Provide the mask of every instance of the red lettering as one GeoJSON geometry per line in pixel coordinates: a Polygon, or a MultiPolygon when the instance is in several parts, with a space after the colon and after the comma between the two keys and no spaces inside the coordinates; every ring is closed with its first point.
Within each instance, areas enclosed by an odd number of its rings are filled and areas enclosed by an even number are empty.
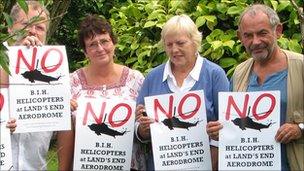
{"type": "Polygon", "coordinates": [[[172,118],[172,114],[173,102],[173,97],[171,94],[169,97],[169,110],[167,113],[165,110],[161,105],[158,99],[154,99],[154,107],[155,121],[158,122],[158,114],[159,116],[158,112],[159,110],[164,114],[168,117],[166,118],[172,118]]]}
{"type": "Polygon", "coordinates": [[[236,104],[233,98],[233,96],[229,96],[228,98],[228,102],[227,106],[226,115],[225,119],[228,120],[230,119],[231,108],[232,106],[240,117],[241,118],[245,118],[246,116],[246,110],[248,107],[249,95],[247,94],[246,93],[245,98],[242,111],[239,108],[236,104]]]}
{"type": "Polygon", "coordinates": [[[97,124],[101,124],[102,123],[103,115],[105,110],[106,102],[103,102],[101,108],[99,117],[98,119],[94,111],[90,102],[87,102],[85,112],[83,121],[83,125],[86,125],[87,123],[88,116],[89,114],[93,116],[94,119],[97,124]]]}
{"type": "MultiPolygon", "coordinates": [[[[125,124],[130,118],[132,113],[132,109],[129,105],[124,103],[119,103],[121,104],[118,104],[113,108],[109,114],[109,122],[111,126],[111,127],[116,128],[114,127],[119,127],[125,124]],[[113,117],[117,109],[121,108],[119,107],[123,107],[127,109],[127,114],[125,118],[120,121],[113,121],[113,117]]],[[[120,113],[119,113],[120,115],[122,114],[120,113]]]]}
{"type": "Polygon", "coordinates": [[[21,49],[18,49],[17,56],[17,61],[15,71],[16,74],[19,74],[21,66],[20,67],[21,61],[21,59],[26,66],[29,71],[33,71],[35,68],[35,63],[36,59],[37,49],[38,48],[34,47],[33,50],[31,62],[31,64],[29,64],[27,60],[24,56],[21,49]]]}
{"type": "Polygon", "coordinates": [[[51,48],[47,50],[44,54],[42,58],[41,65],[41,67],[45,73],[48,73],[56,71],[61,65],[63,61],[63,55],[61,51],[55,48],[51,48]],[[46,57],[47,59],[48,55],[51,51],[54,51],[58,53],[59,55],[59,59],[57,64],[52,66],[46,66],[45,61],[46,63],[46,57]]]}
{"type": "Polygon", "coordinates": [[[190,94],[185,95],[181,100],[178,106],[178,113],[181,118],[185,120],[186,119],[192,118],[198,111],[201,105],[201,100],[200,96],[196,95],[198,94],[192,93],[188,93],[190,94]],[[187,111],[187,113],[183,113],[183,110],[182,109],[184,105],[184,103],[189,97],[194,97],[196,99],[196,103],[197,102],[194,110],[190,112],[191,111],[187,111]]]}
{"type": "Polygon", "coordinates": [[[255,118],[255,119],[260,120],[267,118],[272,112],[276,104],[276,102],[275,98],[272,94],[266,93],[261,95],[255,100],[255,101],[253,105],[253,107],[252,111],[253,115],[255,118]],[[267,98],[269,98],[271,101],[271,105],[268,111],[261,113],[259,114],[263,114],[265,115],[261,115],[257,114],[256,110],[259,103],[264,97],[267,98]]]}
{"type": "Polygon", "coordinates": [[[0,111],[1,111],[4,105],[4,97],[0,92],[0,111]]]}

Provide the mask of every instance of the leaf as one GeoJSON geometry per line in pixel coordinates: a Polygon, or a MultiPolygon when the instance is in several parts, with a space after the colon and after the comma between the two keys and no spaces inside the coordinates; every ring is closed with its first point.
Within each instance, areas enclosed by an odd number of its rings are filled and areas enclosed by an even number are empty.
{"type": "Polygon", "coordinates": [[[10,15],[5,12],[3,12],[4,17],[9,28],[10,27],[13,25],[13,20],[10,16],[10,15]]]}
{"type": "Polygon", "coordinates": [[[195,24],[196,22],[196,25],[198,28],[205,24],[206,20],[203,16],[201,16],[197,18],[195,24]]]}
{"type": "Polygon", "coordinates": [[[132,58],[128,58],[125,62],[126,64],[130,64],[133,63],[138,60],[137,57],[130,57],[132,58]]]}
{"type": "Polygon", "coordinates": [[[207,21],[214,22],[216,21],[216,17],[212,15],[206,15],[204,16],[203,16],[207,21]]]}
{"type": "Polygon", "coordinates": [[[220,59],[219,65],[224,68],[228,68],[228,67],[232,66],[237,63],[237,60],[233,58],[224,58],[220,59]]]}
{"type": "Polygon", "coordinates": [[[131,50],[134,50],[138,48],[139,46],[139,45],[135,40],[131,45],[131,50]]]}
{"type": "MultiPolygon", "coordinates": [[[[8,56],[6,52],[6,51],[1,50],[0,53],[0,66],[4,69],[6,73],[10,74],[9,67],[8,68],[9,62],[8,56]]],[[[5,45],[0,45],[3,46],[5,45]]]]}
{"type": "Polygon", "coordinates": [[[278,4],[278,2],[273,0],[271,0],[271,4],[272,4],[274,10],[277,10],[278,4]]]}
{"type": "Polygon", "coordinates": [[[24,1],[26,0],[17,0],[18,3],[21,8],[21,10],[22,8],[24,12],[27,13],[28,13],[28,6],[26,2],[24,1]]]}
{"type": "Polygon", "coordinates": [[[298,40],[290,40],[288,44],[289,50],[300,53],[302,52],[302,49],[300,45],[297,41],[298,40]]]}
{"type": "Polygon", "coordinates": [[[277,8],[278,13],[279,12],[283,10],[289,6],[290,5],[290,1],[281,1],[277,8]]]}
{"type": "Polygon", "coordinates": [[[227,14],[233,15],[238,14],[242,12],[243,8],[237,6],[233,6],[231,7],[227,10],[227,14]]]}
{"type": "Polygon", "coordinates": [[[223,46],[226,46],[230,48],[231,49],[233,49],[233,47],[235,43],[235,41],[231,40],[227,40],[229,41],[225,41],[223,44],[223,46]]]}
{"type": "Polygon", "coordinates": [[[236,67],[236,66],[235,64],[232,68],[227,71],[227,76],[230,78],[232,75],[236,67]]]}
{"type": "Polygon", "coordinates": [[[157,22],[155,21],[149,21],[145,23],[144,28],[146,28],[154,26],[157,22]]]}
{"type": "Polygon", "coordinates": [[[223,45],[222,41],[220,41],[216,40],[216,41],[211,42],[211,45],[214,50],[215,50],[222,46],[223,45]]]}

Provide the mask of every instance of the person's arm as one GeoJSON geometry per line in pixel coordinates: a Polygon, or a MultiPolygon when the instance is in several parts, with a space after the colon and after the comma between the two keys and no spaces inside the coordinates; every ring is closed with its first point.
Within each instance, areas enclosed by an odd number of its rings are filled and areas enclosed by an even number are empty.
{"type": "Polygon", "coordinates": [[[8,84],[9,80],[8,75],[3,69],[0,69],[0,88],[8,88],[8,84]]]}
{"type": "Polygon", "coordinates": [[[59,131],[57,135],[57,147],[58,163],[58,170],[72,170],[73,159],[74,149],[74,139],[75,135],[74,128],[74,123],[72,123],[72,130],[66,131],[59,131]]]}
{"type": "Polygon", "coordinates": [[[210,146],[211,159],[212,165],[212,169],[213,171],[217,171],[218,169],[218,147],[212,146],[210,146]]]}
{"type": "Polygon", "coordinates": [[[144,106],[141,104],[139,104],[136,109],[136,115],[135,132],[136,136],[139,140],[139,141],[143,142],[147,142],[149,141],[151,137],[150,136],[150,124],[154,122],[146,115],[144,106]]]}

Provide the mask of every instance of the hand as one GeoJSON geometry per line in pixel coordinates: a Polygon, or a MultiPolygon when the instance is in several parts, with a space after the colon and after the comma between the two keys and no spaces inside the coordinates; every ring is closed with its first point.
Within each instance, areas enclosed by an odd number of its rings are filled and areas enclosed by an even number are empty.
{"type": "Polygon", "coordinates": [[[135,114],[136,112],[136,120],[139,122],[138,133],[144,140],[145,138],[145,140],[150,138],[150,124],[154,122],[151,118],[148,117],[143,115],[143,112],[145,112],[145,108],[144,106],[140,104],[140,106],[139,104],[136,108],[135,114]]]}
{"type": "Polygon", "coordinates": [[[223,128],[223,127],[219,121],[211,121],[207,123],[206,129],[207,133],[210,137],[212,139],[217,141],[219,138],[219,130],[223,128]]]}
{"type": "Polygon", "coordinates": [[[302,134],[300,129],[297,124],[290,123],[286,123],[282,125],[277,132],[276,137],[275,135],[275,140],[278,142],[286,144],[292,141],[292,140],[296,140],[300,138],[302,134]]]}
{"type": "Polygon", "coordinates": [[[43,44],[37,37],[33,36],[27,36],[22,39],[16,42],[16,45],[23,45],[28,47],[33,46],[42,46],[43,44]]]}
{"type": "Polygon", "coordinates": [[[135,113],[136,117],[136,121],[140,119],[139,118],[143,116],[143,112],[145,112],[145,108],[144,105],[140,104],[136,107],[135,113]]]}
{"type": "Polygon", "coordinates": [[[12,134],[15,130],[17,126],[16,121],[16,119],[14,118],[10,118],[7,123],[6,127],[10,129],[10,131],[12,134]]]}
{"type": "Polygon", "coordinates": [[[72,112],[76,110],[78,106],[77,101],[75,99],[71,99],[70,102],[70,107],[72,112]]]}

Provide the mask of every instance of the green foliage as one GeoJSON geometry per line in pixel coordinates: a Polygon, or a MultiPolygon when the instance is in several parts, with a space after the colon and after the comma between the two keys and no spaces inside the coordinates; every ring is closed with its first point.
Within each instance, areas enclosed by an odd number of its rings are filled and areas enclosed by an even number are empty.
{"type": "MultiPolygon", "coordinates": [[[[250,0],[182,0],[114,0],[110,2],[103,0],[74,0],[58,31],[54,40],[61,44],[65,44],[70,58],[70,67],[72,71],[88,63],[77,43],[77,31],[78,25],[83,17],[88,13],[93,13],[101,15],[108,19],[112,25],[114,30],[120,40],[116,46],[116,62],[121,63],[145,73],[149,72],[152,68],[166,61],[167,57],[162,46],[159,42],[160,38],[161,29],[165,22],[171,17],[175,15],[184,13],[190,16],[203,34],[203,38],[200,53],[205,57],[217,63],[226,70],[228,77],[232,74],[237,65],[249,57],[245,52],[236,35],[238,17],[245,7],[258,1],[250,0]]],[[[284,0],[280,1],[268,0],[263,0],[258,2],[267,4],[277,10],[284,25],[284,35],[278,42],[282,48],[291,50],[302,53],[303,49],[300,44],[301,37],[299,29],[299,21],[295,10],[289,1],[284,0]]],[[[303,1],[297,0],[298,5],[303,7],[303,1]]]]}
{"type": "MultiPolygon", "coordinates": [[[[79,24],[86,14],[98,14],[108,19],[117,35],[119,40],[116,46],[116,54],[115,61],[121,63],[145,73],[149,72],[152,68],[166,61],[167,57],[162,46],[159,42],[160,38],[161,29],[165,22],[171,17],[175,15],[184,13],[189,15],[196,24],[203,35],[203,38],[200,53],[206,58],[217,63],[226,70],[228,77],[232,74],[237,65],[248,58],[236,35],[237,25],[239,16],[246,6],[258,2],[266,4],[272,7],[277,11],[284,26],[284,35],[277,41],[282,48],[298,52],[303,54],[303,48],[300,43],[301,39],[300,24],[296,11],[288,0],[204,0],[110,0],[72,0],[67,13],[64,17],[54,35],[50,40],[50,44],[61,44],[66,45],[71,72],[87,64],[88,62],[78,44],[77,35],[79,24]]],[[[11,23],[7,15],[3,14],[2,18],[6,18],[6,25],[1,24],[1,30],[11,23]]],[[[7,62],[1,55],[0,62],[1,66],[5,65],[7,62]]],[[[2,43],[7,33],[6,32],[1,32],[0,36],[2,43]]],[[[301,0],[296,0],[298,6],[303,6],[304,2],[301,0]]],[[[44,3],[52,4],[52,0],[39,0],[44,3]]],[[[0,8],[6,7],[0,4],[0,8]]]]}

